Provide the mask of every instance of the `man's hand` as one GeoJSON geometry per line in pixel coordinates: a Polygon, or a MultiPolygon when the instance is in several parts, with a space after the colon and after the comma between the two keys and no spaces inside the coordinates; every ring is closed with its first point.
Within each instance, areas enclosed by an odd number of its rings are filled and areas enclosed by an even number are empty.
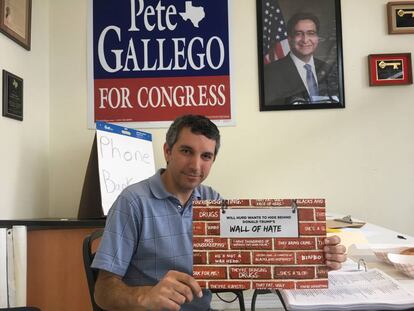
{"type": "Polygon", "coordinates": [[[333,236],[329,237],[326,237],[325,240],[324,252],[325,252],[326,263],[328,267],[329,270],[337,270],[341,268],[341,263],[346,261],[347,256],[346,255],[346,250],[345,246],[339,244],[341,241],[339,237],[337,236],[333,236]]]}
{"type": "Polygon", "coordinates": [[[202,290],[199,285],[192,276],[178,271],[169,271],[160,281],[158,284],[148,289],[148,290],[144,295],[140,295],[140,305],[144,306],[148,310],[154,311],[163,310],[180,310],[182,304],[186,302],[191,302],[195,296],[202,297],[202,290]]]}
{"type": "Polygon", "coordinates": [[[98,305],[105,310],[118,311],[156,311],[165,310],[176,311],[180,310],[183,303],[192,301],[195,296],[202,297],[202,291],[200,287],[193,277],[187,274],[176,271],[168,271],[166,275],[154,286],[129,286],[124,283],[121,277],[106,271],[100,270],[95,287],[95,300],[98,305]]]}

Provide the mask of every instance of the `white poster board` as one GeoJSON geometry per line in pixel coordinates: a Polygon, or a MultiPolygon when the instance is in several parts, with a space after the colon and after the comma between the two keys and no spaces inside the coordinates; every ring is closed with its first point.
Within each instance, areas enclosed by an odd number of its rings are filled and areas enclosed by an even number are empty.
{"type": "Polygon", "coordinates": [[[103,212],[106,216],[113,203],[124,188],[134,183],[138,182],[151,176],[155,173],[155,167],[152,140],[152,134],[104,122],[97,121],[96,125],[99,177],[103,212]]]}

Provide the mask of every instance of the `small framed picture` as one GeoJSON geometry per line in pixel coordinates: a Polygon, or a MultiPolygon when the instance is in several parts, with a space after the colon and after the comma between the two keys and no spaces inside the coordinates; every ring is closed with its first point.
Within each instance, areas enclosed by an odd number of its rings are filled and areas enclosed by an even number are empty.
{"type": "Polygon", "coordinates": [[[411,53],[401,53],[399,54],[372,54],[368,56],[369,70],[370,84],[371,86],[394,85],[399,85],[412,84],[412,74],[411,53]]]}
{"type": "Polygon", "coordinates": [[[414,33],[414,1],[399,1],[397,2],[391,2],[387,3],[388,26],[388,30],[389,34],[407,34],[414,33]]]}
{"type": "Polygon", "coordinates": [[[23,121],[23,79],[9,72],[3,70],[3,105],[2,116],[7,117],[21,121],[23,121]]]}
{"type": "Polygon", "coordinates": [[[0,31],[14,41],[25,48],[25,49],[30,50],[31,46],[31,10],[32,0],[0,0],[0,31]]]}

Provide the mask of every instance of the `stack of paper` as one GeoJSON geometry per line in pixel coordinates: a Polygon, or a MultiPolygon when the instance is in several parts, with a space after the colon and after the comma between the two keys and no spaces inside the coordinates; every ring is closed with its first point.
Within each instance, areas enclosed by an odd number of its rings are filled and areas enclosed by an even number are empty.
{"type": "Polygon", "coordinates": [[[329,274],[329,289],[307,290],[282,290],[280,291],[288,310],[378,310],[382,309],[391,310],[401,310],[410,308],[414,308],[414,294],[403,288],[399,282],[393,279],[378,269],[372,269],[368,271],[340,272],[329,274]]]}

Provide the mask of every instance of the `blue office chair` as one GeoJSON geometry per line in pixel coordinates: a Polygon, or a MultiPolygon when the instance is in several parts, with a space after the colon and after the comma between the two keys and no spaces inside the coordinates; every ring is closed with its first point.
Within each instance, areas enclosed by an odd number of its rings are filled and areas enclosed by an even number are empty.
{"type": "MultiPolygon", "coordinates": [[[[95,254],[92,250],[92,246],[93,242],[101,237],[103,233],[103,229],[99,229],[89,234],[91,235],[86,236],[83,242],[83,254],[84,266],[87,278],[88,285],[93,311],[105,311],[96,304],[94,299],[94,295],[95,285],[98,274],[98,270],[91,268],[91,265],[95,254]]],[[[211,290],[212,293],[216,293],[221,300],[230,303],[238,299],[239,303],[240,311],[245,311],[244,295],[242,290],[226,290],[211,290]],[[225,292],[230,292],[235,294],[235,298],[230,301],[226,301],[218,295],[225,292]]]]}

